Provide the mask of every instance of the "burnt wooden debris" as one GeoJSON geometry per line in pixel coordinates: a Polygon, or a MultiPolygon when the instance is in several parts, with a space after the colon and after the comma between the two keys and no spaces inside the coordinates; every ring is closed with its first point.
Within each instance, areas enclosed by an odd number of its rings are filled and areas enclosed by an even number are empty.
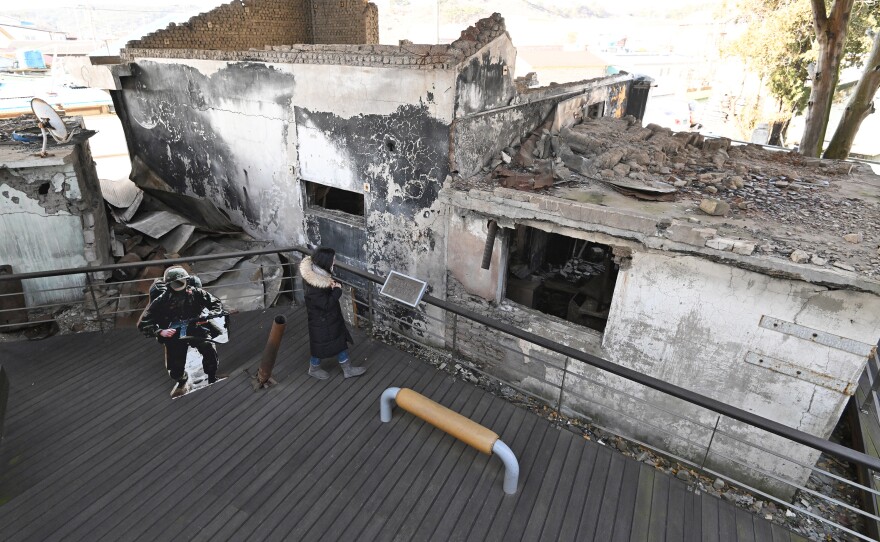
{"type": "Polygon", "coordinates": [[[408,354],[358,334],[352,361],[369,369],[362,378],[345,380],[330,360],[324,361],[333,378],[321,382],[306,375],[309,354],[304,310],[288,308],[235,315],[230,344],[220,346],[221,368],[232,376],[210,387],[172,401],[160,346],[129,329],[0,344],[0,363],[9,374],[10,394],[0,458],[0,540],[34,540],[466,540],[799,541],[804,539],[717,498],[690,490],[685,483],[561,428],[527,411],[439,371],[408,354]],[[521,468],[519,491],[507,497],[502,490],[503,468],[498,459],[486,456],[399,409],[389,424],[379,422],[379,395],[389,386],[409,387],[497,432],[516,454],[521,468]],[[255,392],[244,369],[255,372],[274,317],[282,314],[288,322],[274,374],[278,384],[255,392]]]}

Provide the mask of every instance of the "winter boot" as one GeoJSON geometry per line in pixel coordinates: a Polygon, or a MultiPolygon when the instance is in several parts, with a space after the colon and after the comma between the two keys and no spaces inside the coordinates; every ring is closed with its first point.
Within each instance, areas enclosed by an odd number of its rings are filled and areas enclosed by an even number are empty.
{"type": "Polygon", "coordinates": [[[183,381],[185,382],[180,382],[175,385],[170,394],[172,399],[182,396],[189,392],[191,388],[188,381],[183,381]]]}
{"type": "Polygon", "coordinates": [[[344,377],[348,378],[360,376],[366,372],[366,368],[362,367],[358,367],[352,366],[350,362],[347,361],[339,364],[343,371],[344,377]]]}
{"type": "Polygon", "coordinates": [[[321,380],[325,380],[329,378],[329,373],[322,369],[321,369],[319,365],[311,365],[311,363],[308,371],[308,375],[321,380]]]}

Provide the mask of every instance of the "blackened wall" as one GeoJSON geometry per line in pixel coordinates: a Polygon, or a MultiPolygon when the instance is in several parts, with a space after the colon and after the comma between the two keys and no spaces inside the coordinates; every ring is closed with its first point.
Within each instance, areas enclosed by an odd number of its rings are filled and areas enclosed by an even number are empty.
{"type": "Polygon", "coordinates": [[[231,216],[233,221],[253,234],[279,229],[279,196],[291,185],[290,158],[286,152],[288,132],[294,127],[288,118],[295,77],[260,63],[223,64],[221,68],[208,75],[189,65],[140,61],[131,65],[131,76],[121,78],[122,90],[116,91],[116,101],[125,109],[119,114],[124,123],[132,155],[141,159],[166,185],[159,188],[212,201],[231,216]]]}
{"type": "MultiPolygon", "coordinates": [[[[333,147],[332,154],[347,162],[359,183],[369,185],[369,191],[365,191],[365,218],[366,264],[370,270],[382,273],[392,269],[417,269],[421,262],[434,261],[442,265],[442,255],[434,252],[444,244],[433,224],[437,216],[436,201],[443,181],[448,173],[449,126],[432,116],[427,105],[403,105],[390,115],[362,115],[346,118],[327,112],[315,112],[296,106],[295,111],[297,125],[321,132],[325,137],[325,144],[333,147]]],[[[323,229],[320,242],[345,244],[349,241],[338,237],[329,239],[323,229]]],[[[309,242],[318,242],[313,236],[318,230],[309,229],[309,242]]],[[[320,183],[326,179],[307,179],[320,183]]],[[[344,236],[350,233],[339,230],[344,236]]]]}
{"type": "Polygon", "coordinates": [[[533,100],[518,106],[500,108],[455,119],[454,133],[454,168],[464,177],[474,174],[498,156],[503,148],[509,145],[516,146],[545,120],[557,113],[557,106],[562,117],[580,114],[584,106],[600,101],[605,103],[604,116],[622,117],[626,109],[626,102],[631,82],[627,76],[620,76],[612,80],[604,79],[533,90],[519,99],[533,100]]]}

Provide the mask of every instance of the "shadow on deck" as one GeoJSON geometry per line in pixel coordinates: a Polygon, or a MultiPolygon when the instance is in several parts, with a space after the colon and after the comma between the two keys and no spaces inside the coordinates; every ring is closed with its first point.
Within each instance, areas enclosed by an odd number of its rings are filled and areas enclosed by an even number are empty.
{"type": "Polygon", "coordinates": [[[436,369],[386,344],[359,336],[351,358],[370,370],[362,377],[345,381],[335,367],[326,382],[307,377],[308,344],[304,310],[293,308],[235,315],[230,345],[220,345],[221,370],[232,371],[230,379],[173,401],[168,397],[173,383],[163,369],[160,346],[131,330],[57,337],[38,342],[0,343],[0,362],[9,373],[11,389],[0,462],[0,539],[5,540],[405,540],[731,540],[786,541],[803,539],[716,498],[691,490],[685,483],[566,430],[436,369]],[[519,493],[507,497],[502,490],[503,468],[499,460],[484,455],[397,408],[390,424],[379,422],[379,395],[389,386],[409,387],[496,431],[517,455],[521,469],[519,493]],[[255,370],[274,316],[282,312],[289,320],[274,374],[280,385],[255,393],[243,368],[255,370]]]}

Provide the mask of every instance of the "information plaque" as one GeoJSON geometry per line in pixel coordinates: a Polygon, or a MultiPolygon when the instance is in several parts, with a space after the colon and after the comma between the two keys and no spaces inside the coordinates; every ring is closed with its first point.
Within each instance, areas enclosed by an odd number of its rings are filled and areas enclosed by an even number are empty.
{"type": "Polygon", "coordinates": [[[380,291],[381,295],[394,299],[406,305],[413,307],[417,306],[425,292],[427,287],[427,283],[418,279],[399,273],[395,271],[391,271],[387,277],[380,291]]]}

